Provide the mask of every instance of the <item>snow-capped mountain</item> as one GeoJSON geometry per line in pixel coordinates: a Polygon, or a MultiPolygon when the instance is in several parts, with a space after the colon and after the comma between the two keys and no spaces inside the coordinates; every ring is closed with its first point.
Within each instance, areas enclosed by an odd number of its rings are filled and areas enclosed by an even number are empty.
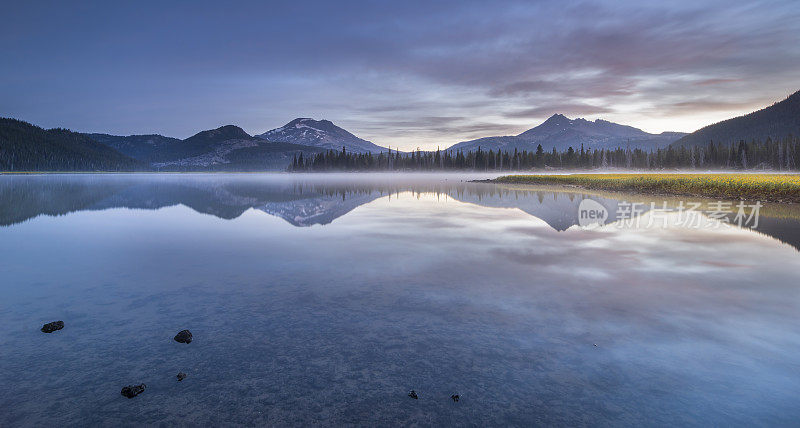
{"type": "Polygon", "coordinates": [[[599,119],[591,121],[580,118],[572,119],[560,114],[555,114],[539,125],[515,136],[488,137],[462,142],[450,147],[450,149],[475,150],[480,146],[484,150],[495,150],[500,149],[506,151],[520,150],[535,151],[540,143],[545,151],[550,151],[554,147],[559,151],[567,150],[570,146],[577,150],[583,145],[587,149],[613,148],[624,147],[650,149],[665,147],[687,134],[674,132],[664,132],[660,134],[651,134],[636,128],[599,119]]]}
{"type": "Polygon", "coordinates": [[[271,142],[277,142],[290,143],[336,150],[341,150],[344,146],[348,151],[361,153],[370,152],[376,153],[389,150],[357,137],[327,120],[316,120],[309,118],[297,118],[283,126],[256,136],[271,142]]]}

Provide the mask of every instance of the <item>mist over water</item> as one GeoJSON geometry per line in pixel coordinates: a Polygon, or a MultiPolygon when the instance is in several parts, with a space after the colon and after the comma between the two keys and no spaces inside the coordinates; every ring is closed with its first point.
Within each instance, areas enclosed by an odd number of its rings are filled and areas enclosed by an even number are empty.
{"type": "Polygon", "coordinates": [[[793,212],[764,216],[757,231],[726,224],[705,228],[620,226],[613,216],[621,200],[613,196],[467,182],[491,175],[289,174],[0,176],[0,365],[0,425],[187,424],[295,425],[299,424],[428,425],[793,425],[800,417],[796,399],[800,394],[800,227],[793,212]],[[612,224],[588,230],[578,226],[578,205],[588,197],[612,212],[612,224]],[[123,385],[146,383],[146,391],[130,401],[119,394],[123,385]],[[66,328],[50,335],[39,332],[42,323],[63,319],[66,328]],[[171,339],[181,329],[191,329],[195,340],[187,346],[171,339]],[[180,383],[174,377],[180,370],[189,376],[180,383]],[[420,400],[405,396],[413,388],[420,400]]]}

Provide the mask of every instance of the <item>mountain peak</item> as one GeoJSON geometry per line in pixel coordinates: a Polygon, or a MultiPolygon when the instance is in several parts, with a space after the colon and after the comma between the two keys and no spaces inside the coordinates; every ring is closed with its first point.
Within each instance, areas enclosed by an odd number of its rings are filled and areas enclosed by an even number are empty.
{"type": "Polygon", "coordinates": [[[212,149],[214,145],[225,141],[236,140],[251,140],[253,137],[248,134],[240,127],[233,125],[227,125],[214,129],[202,131],[184,140],[181,145],[187,152],[190,156],[198,155],[212,149]]]}
{"type": "Polygon", "coordinates": [[[588,122],[581,118],[572,119],[560,113],[556,113],[551,116],[541,124],[532,129],[542,129],[549,128],[556,129],[556,127],[559,129],[564,129],[564,127],[568,127],[573,126],[575,123],[588,122]]]}
{"type": "Polygon", "coordinates": [[[544,123],[550,122],[561,121],[568,121],[572,119],[570,119],[564,115],[559,113],[556,113],[549,117],[544,123]]]}
{"type": "Polygon", "coordinates": [[[248,139],[252,137],[241,128],[234,125],[225,125],[218,128],[209,130],[202,131],[187,139],[187,140],[194,139],[211,139],[219,141],[219,140],[242,139],[248,139]]]}
{"type": "Polygon", "coordinates": [[[331,121],[323,119],[319,120],[311,118],[296,118],[282,127],[284,129],[293,127],[297,128],[306,127],[328,132],[337,133],[348,132],[343,129],[335,125],[331,121]]]}
{"type": "Polygon", "coordinates": [[[349,151],[356,152],[381,152],[382,148],[370,142],[357,137],[344,129],[325,119],[319,120],[305,117],[295,119],[281,127],[273,129],[257,136],[271,142],[285,142],[338,150],[344,147],[349,151]]]}

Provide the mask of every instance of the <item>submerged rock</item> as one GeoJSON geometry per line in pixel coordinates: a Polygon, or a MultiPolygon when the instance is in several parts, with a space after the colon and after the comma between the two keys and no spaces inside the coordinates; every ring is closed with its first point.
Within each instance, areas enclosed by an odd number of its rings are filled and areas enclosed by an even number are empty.
{"type": "Polygon", "coordinates": [[[408,396],[414,399],[418,399],[418,397],[417,393],[413,390],[411,390],[408,394],[408,396]]]}
{"type": "Polygon", "coordinates": [[[130,385],[122,388],[121,393],[124,396],[130,399],[138,395],[144,391],[146,386],[145,384],[141,384],[137,385],[130,385]]]}
{"type": "Polygon", "coordinates": [[[181,330],[174,338],[175,341],[181,343],[187,343],[187,344],[192,342],[192,333],[188,330],[181,330]]]}
{"type": "Polygon", "coordinates": [[[58,330],[62,329],[64,326],[64,322],[59,320],[60,321],[56,321],[44,324],[41,329],[42,332],[47,333],[51,333],[58,330]]]}
{"type": "Polygon", "coordinates": [[[187,377],[186,373],[180,372],[176,375],[178,381],[181,381],[187,377]]]}
{"type": "Polygon", "coordinates": [[[455,402],[458,402],[460,398],[460,395],[456,394],[453,395],[452,394],[450,398],[455,402]]]}

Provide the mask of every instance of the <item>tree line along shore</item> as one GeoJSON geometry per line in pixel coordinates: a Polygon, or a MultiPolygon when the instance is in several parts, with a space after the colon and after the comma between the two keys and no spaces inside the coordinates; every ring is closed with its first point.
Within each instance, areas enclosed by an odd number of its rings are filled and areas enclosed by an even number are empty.
{"type": "Polygon", "coordinates": [[[545,151],[540,143],[535,151],[523,151],[483,150],[479,147],[476,151],[447,150],[402,152],[392,151],[377,153],[353,153],[345,149],[324,151],[312,156],[295,155],[287,170],[294,172],[319,171],[425,171],[448,170],[509,171],[555,169],[598,169],[613,168],[641,170],[688,169],[705,169],[791,171],[800,170],[800,138],[789,136],[783,139],[743,142],[728,144],[710,142],[704,146],[670,146],[664,149],[646,150],[640,148],[586,149],[582,146],[577,149],[571,147],[563,151],[545,151]]]}

